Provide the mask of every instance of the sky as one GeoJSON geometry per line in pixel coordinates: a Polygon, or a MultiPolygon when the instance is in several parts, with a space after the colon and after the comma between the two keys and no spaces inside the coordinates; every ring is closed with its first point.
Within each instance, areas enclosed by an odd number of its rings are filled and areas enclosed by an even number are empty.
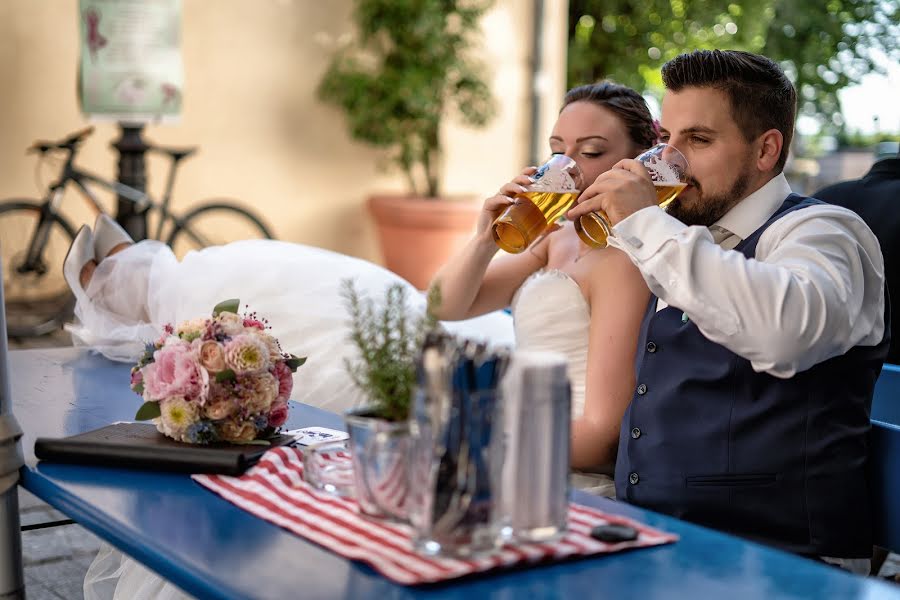
{"type": "Polygon", "coordinates": [[[846,88],[839,93],[844,115],[849,130],[859,130],[865,133],[876,133],[872,115],[878,115],[878,131],[883,132],[900,134],[900,65],[885,60],[884,66],[888,71],[887,75],[870,74],[863,77],[860,85],[846,88]]]}

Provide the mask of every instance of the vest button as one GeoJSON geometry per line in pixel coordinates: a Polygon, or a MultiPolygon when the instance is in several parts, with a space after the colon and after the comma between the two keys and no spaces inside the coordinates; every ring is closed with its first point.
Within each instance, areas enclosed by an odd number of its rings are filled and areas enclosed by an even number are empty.
{"type": "Polygon", "coordinates": [[[642,434],[641,430],[636,427],[631,430],[631,437],[634,439],[638,439],[642,434]]]}
{"type": "Polygon", "coordinates": [[[651,341],[647,343],[646,348],[647,352],[651,353],[655,353],[657,349],[657,345],[653,342],[651,341]]]}
{"type": "Polygon", "coordinates": [[[629,480],[630,484],[634,485],[638,484],[639,480],[639,476],[636,472],[632,472],[629,476],[629,480]]]}
{"type": "Polygon", "coordinates": [[[644,395],[647,391],[647,386],[643,383],[638,385],[637,390],[637,394],[640,395],[644,395]]]}

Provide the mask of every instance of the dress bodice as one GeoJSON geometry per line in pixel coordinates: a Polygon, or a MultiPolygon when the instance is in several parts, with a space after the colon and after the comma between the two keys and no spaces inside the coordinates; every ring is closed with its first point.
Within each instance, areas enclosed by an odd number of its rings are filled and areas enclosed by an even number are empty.
{"type": "Polygon", "coordinates": [[[524,350],[554,351],[566,356],[572,391],[572,418],[580,417],[584,410],[586,367],[589,336],[590,308],[577,282],[564,272],[554,269],[545,269],[532,274],[520,287],[513,298],[512,307],[517,348],[524,350]]]}

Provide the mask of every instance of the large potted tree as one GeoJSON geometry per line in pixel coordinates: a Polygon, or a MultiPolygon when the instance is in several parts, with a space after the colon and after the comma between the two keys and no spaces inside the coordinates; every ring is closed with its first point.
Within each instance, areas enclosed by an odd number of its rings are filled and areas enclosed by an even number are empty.
{"type": "Polygon", "coordinates": [[[481,64],[473,57],[480,32],[479,21],[493,0],[454,2],[447,0],[354,0],[355,40],[336,51],[318,87],[319,98],[344,110],[351,137],[390,151],[390,160],[402,170],[407,182],[407,194],[372,194],[368,203],[377,225],[386,266],[423,290],[438,267],[470,234],[481,205],[472,198],[444,198],[440,190],[442,161],[441,128],[447,116],[458,117],[465,125],[482,126],[493,116],[494,104],[490,89],[483,79],[481,64]]]}

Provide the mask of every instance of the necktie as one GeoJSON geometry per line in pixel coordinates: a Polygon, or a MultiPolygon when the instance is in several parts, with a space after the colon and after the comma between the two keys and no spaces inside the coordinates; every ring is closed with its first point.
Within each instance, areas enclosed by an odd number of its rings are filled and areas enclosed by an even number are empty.
{"type": "Polygon", "coordinates": [[[718,225],[711,225],[709,229],[715,243],[726,250],[732,250],[742,239],[730,231],[718,225]]]}

